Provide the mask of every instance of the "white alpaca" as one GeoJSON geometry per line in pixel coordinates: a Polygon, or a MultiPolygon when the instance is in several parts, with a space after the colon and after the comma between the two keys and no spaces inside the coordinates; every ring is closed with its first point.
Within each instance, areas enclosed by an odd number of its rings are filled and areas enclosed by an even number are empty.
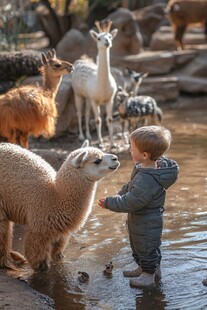
{"type": "Polygon", "coordinates": [[[119,164],[117,156],[110,154],[103,153],[100,149],[88,146],[88,141],[86,141],[81,148],[74,151],[69,155],[57,173],[45,160],[33,153],[16,145],[4,143],[0,144],[0,243],[0,267],[7,267],[14,268],[25,263],[25,258],[18,253],[12,250],[12,222],[26,225],[25,250],[25,255],[31,267],[35,270],[44,270],[50,267],[51,259],[58,260],[63,257],[62,253],[67,243],[69,233],[77,231],[86,221],[91,211],[95,193],[97,181],[118,168],[119,164]]]}
{"type": "Polygon", "coordinates": [[[99,143],[101,146],[103,142],[101,128],[102,123],[100,109],[100,105],[105,104],[106,110],[106,120],[109,132],[111,146],[114,146],[113,135],[113,117],[112,119],[113,102],[117,87],[115,80],[110,71],[110,54],[109,52],[112,45],[112,41],[116,35],[118,30],[115,29],[109,32],[112,22],[108,20],[104,22],[95,22],[96,25],[99,30],[99,34],[93,30],[90,31],[91,36],[97,43],[98,53],[97,64],[88,61],[78,60],[74,63],[75,69],[72,75],[72,86],[74,90],[76,107],[77,111],[79,130],[79,140],[84,140],[85,139],[82,128],[82,114],[84,99],[86,99],[86,109],[85,113],[86,133],[87,139],[91,139],[89,127],[90,107],[91,105],[94,113],[99,143]]]}

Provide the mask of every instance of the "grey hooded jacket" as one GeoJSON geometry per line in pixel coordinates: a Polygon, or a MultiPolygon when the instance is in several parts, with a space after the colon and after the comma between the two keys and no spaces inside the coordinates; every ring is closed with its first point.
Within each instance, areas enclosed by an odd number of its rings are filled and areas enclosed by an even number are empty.
{"type": "Polygon", "coordinates": [[[107,197],[105,201],[105,207],[110,210],[116,212],[122,212],[131,213],[139,215],[144,214],[154,213],[162,208],[164,208],[166,191],[177,179],[178,175],[178,165],[175,161],[162,156],[157,162],[157,169],[149,168],[141,168],[139,164],[135,165],[132,173],[131,180],[128,184],[125,185],[119,193],[119,195],[107,197]]]}

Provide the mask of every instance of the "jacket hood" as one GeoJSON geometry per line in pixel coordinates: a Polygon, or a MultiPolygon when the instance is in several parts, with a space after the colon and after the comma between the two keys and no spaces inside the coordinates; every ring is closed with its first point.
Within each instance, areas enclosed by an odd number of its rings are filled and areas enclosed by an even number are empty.
{"type": "Polygon", "coordinates": [[[166,157],[163,156],[159,158],[157,162],[157,169],[149,168],[141,168],[139,164],[136,165],[136,167],[140,172],[152,175],[160,185],[161,185],[166,189],[167,189],[177,180],[179,172],[179,168],[177,162],[171,159],[169,159],[166,157]]]}

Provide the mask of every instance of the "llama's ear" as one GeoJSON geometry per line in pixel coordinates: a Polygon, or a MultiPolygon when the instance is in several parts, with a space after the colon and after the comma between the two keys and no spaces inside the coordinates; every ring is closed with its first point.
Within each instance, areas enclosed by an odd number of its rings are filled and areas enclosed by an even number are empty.
{"type": "Polygon", "coordinates": [[[111,34],[113,39],[114,39],[118,32],[118,29],[114,29],[109,33],[111,34]]]}
{"type": "Polygon", "coordinates": [[[87,140],[85,140],[81,147],[82,148],[88,147],[89,145],[89,141],[87,140]]]}
{"type": "Polygon", "coordinates": [[[54,49],[51,50],[52,58],[56,58],[56,50],[54,49]]]}
{"type": "Polygon", "coordinates": [[[98,33],[93,30],[91,30],[89,31],[92,38],[96,41],[97,41],[98,35],[98,33]]]}
{"type": "Polygon", "coordinates": [[[148,72],[142,72],[141,74],[140,72],[140,77],[144,78],[148,76],[148,72]]]}
{"type": "Polygon", "coordinates": [[[42,56],[42,63],[46,65],[47,63],[47,58],[45,54],[43,52],[41,56],[42,56]]]}
{"type": "Polygon", "coordinates": [[[83,152],[79,154],[75,157],[72,159],[72,165],[76,168],[82,168],[85,161],[84,158],[86,158],[87,153],[88,152],[84,151],[83,152]]]}

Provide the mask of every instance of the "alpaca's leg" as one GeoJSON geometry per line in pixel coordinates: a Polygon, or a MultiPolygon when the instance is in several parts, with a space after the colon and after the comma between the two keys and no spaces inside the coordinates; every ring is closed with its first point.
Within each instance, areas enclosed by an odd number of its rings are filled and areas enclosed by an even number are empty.
{"type": "Polygon", "coordinates": [[[108,102],[107,104],[106,102],[106,120],[108,128],[109,134],[110,139],[111,147],[114,147],[113,131],[113,123],[112,110],[113,104],[112,102],[108,102]]]}
{"type": "Polygon", "coordinates": [[[7,220],[1,220],[0,223],[0,267],[8,267],[8,265],[10,261],[9,254],[12,248],[12,241],[13,227],[12,223],[7,220]]]}
{"type": "Polygon", "coordinates": [[[85,139],[82,128],[82,115],[83,103],[83,99],[82,97],[75,94],[75,101],[77,113],[78,122],[79,130],[79,140],[84,141],[82,140],[86,140],[85,139]]]}
{"type": "Polygon", "coordinates": [[[43,271],[49,269],[50,265],[51,257],[51,243],[46,234],[37,233],[37,232],[28,231],[26,235],[25,244],[25,256],[26,256],[31,267],[35,270],[39,270],[43,271]]]}
{"type": "Polygon", "coordinates": [[[68,238],[68,236],[62,235],[59,238],[59,239],[52,243],[52,255],[51,255],[54,261],[55,260],[57,261],[60,260],[64,257],[63,252],[64,249],[67,244],[68,238]]]}
{"type": "Polygon", "coordinates": [[[100,147],[101,146],[103,145],[103,141],[101,132],[102,120],[100,115],[101,115],[100,109],[100,105],[99,107],[93,100],[92,103],[91,101],[92,107],[94,114],[96,124],[97,134],[100,147]]]}
{"type": "Polygon", "coordinates": [[[204,24],[205,28],[205,32],[206,42],[207,40],[207,19],[205,22],[205,26],[204,24]]]}
{"type": "Polygon", "coordinates": [[[13,227],[13,223],[7,220],[4,220],[0,221],[0,267],[5,267],[9,268],[14,269],[16,269],[17,265],[18,267],[22,265],[26,262],[26,259],[20,254],[18,252],[12,251],[12,247],[13,227]]]}
{"type": "Polygon", "coordinates": [[[25,133],[22,132],[20,136],[20,145],[23,147],[28,149],[29,145],[28,144],[28,132],[23,132],[25,133]]]}
{"type": "Polygon", "coordinates": [[[122,137],[122,138],[125,142],[127,144],[129,143],[128,136],[129,130],[128,126],[129,128],[129,124],[127,120],[123,119],[119,120],[121,121],[122,137]]]}
{"type": "Polygon", "coordinates": [[[182,42],[183,40],[184,33],[186,29],[186,25],[182,25],[180,26],[176,26],[175,29],[175,40],[178,48],[181,48],[183,51],[184,47],[184,46],[182,42]]]}
{"type": "Polygon", "coordinates": [[[10,131],[10,136],[8,138],[8,142],[15,144],[18,144],[16,135],[16,131],[17,130],[13,129],[10,131]]]}
{"type": "Polygon", "coordinates": [[[90,119],[91,105],[90,99],[87,98],[86,101],[85,113],[85,117],[86,133],[86,138],[90,140],[91,140],[90,128],[89,123],[90,119]]]}

